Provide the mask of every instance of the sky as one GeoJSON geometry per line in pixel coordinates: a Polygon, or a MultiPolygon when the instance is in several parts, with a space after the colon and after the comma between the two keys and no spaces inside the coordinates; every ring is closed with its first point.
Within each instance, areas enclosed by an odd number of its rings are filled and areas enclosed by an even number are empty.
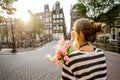
{"type": "Polygon", "coordinates": [[[60,2],[60,7],[63,8],[64,13],[65,17],[65,21],[67,29],[67,31],[69,31],[70,25],[70,13],[71,5],[73,5],[77,3],[77,0],[19,0],[12,5],[17,8],[17,10],[14,15],[15,18],[19,18],[20,17],[25,21],[27,21],[29,19],[29,15],[27,11],[30,10],[32,11],[30,12],[36,13],[45,11],[44,10],[44,6],[45,4],[49,4],[49,8],[51,12],[54,4],[55,6],[55,2],[58,1],[60,2]]]}

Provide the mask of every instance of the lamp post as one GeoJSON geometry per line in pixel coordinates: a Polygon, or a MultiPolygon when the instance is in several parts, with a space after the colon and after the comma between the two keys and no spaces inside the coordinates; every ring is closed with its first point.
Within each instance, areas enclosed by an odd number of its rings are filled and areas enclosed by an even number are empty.
{"type": "Polygon", "coordinates": [[[0,52],[1,50],[1,43],[2,45],[1,40],[1,23],[0,26],[0,52]]]}
{"type": "Polygon", "coordinates": [[[49,43],[50,41],[50,26],[48,26],[49,28],[49,43]]]}

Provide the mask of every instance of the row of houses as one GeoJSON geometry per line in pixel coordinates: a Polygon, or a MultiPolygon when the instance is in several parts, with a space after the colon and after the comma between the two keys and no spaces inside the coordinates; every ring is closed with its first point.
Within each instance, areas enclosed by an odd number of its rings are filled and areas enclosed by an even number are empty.
{"type": "MultiPolygon", "coordinates": [[[[61,35],[64,35],[65,38],[69,38],[67,37],[71,35],[67,35],[67,27],[71,27],[69,28],[71,29],[76,19],[82,18],[82,16],[79,16],[77,12],[76,13],[76,9],[75,5],[73,6],[71,6],[70,15],[70,26],[65,27],[67,26],[66,25],[64,13],[63,8],[61,8],[60,3],[59,1],[56,1],[55,5],[53,5],[52,11],[50,11],[49,6],[50,5],[46,4],[44,6],[44,12],[35,13],[35,16],[41,19],[42,21],[42,22],[46,28],[45,32],[44,30],[45,34],[44,32],[45,35],[42,36],[47,39],[48,39],[48,41],[53,39],[56,40],[56,39],[58,40],[61,35]]],[[[16,34],[15,38],[18,39],[20,38],[21,34],[23,34],[23,38],[27,36],[28,38],[30,37],[35,38],[33,37],[37,35],[32,34],[32,32],[30,32],[29,26],[25,26],[26,29],[21,31],[24,31],[20,33],[19,33],[20,31],[19,30],[15,30],[16,24],[16,20],[18,19],[5,18],[3,22],[2,24],[1,22],[0,29],[2,32],[2,27],[5,27],[6,24],[11,30],[11,24],[10,19],[12,22],[12,26],[14,27],[14,31],[16,31],[15,34],[16,32],[15,36],[16,34]]],[[[110,30],[109,28],[110,32],[109,35],[111,40],[116,41],[120,38],[120,13],[118,17],[117,17],[115,22],[111,24],[110,28],[109,26],[110,30]]],[[[10,38],[11,40],[11,35],[10,38]]],[[[10,35],[10,32],[9,33],[10,35]]]]}
{"type": "MultiPolygon", "coordinates": [[[[49,6],[50,5],[46,4],[44,6],[44,12],[39,12],[34,14],[36,17],[41,19],[42,23],[43,25],[44,23],[45,30],[43,35],[42,33],[42,37],[49,41],[53,39],[56,40],[58,40],[61,35],[65,35],[64,36],[66,39],[66,26],[64,13],[63,8],[61,8],[59,0],[58,2],[57,0],[54,6],[53,5],[52,11],[50,11],[49,6]]],[[[0,25],[0,31],[4,30],[4,29],[6,26],[9,30],[8,34],[11,34],[12,33],[11,26],[14,28],[14,33],[15,33],[14,35],[17,40],[21,39],[21,35],[24,39],[24,37],[29,39],[32,38],[36,38],[36,40],[38,36],[31,32],[30,30],[31,30],[29,26],[29,25],[22,26],[24,27],[24,29],[20,31],[21,30],[16,30],[17,23],[16,23],[18,19],[12,18],[7,17],[9,18],[4,18],[4,20],[0,25]]],[[[2,41],[6,41],[7,37],[6,39],[4,35],[1,35],[2,40],[3,39],[2,41]]],[[[10,35],[8,39],[9,41],[12,40],[12,36],[10,35]]]]}
{"type": "Polygon", "coordinates": [[[35,14],[37,17],[41,19],[47,30],[45,31],[49,38],[50,39],[51,38],[56,39],[60,39],[58,38],[62,35],[64,35],[65,38],[66,36],[66,26],[64,13],[63,8],[60,7],[60,2],[58,1],[57,0],[54,6],[53,5],[52,11],[50,11],[49,6],[50,5],[46,4],[44,6],[44,12],[40,12],[35,14]]]}

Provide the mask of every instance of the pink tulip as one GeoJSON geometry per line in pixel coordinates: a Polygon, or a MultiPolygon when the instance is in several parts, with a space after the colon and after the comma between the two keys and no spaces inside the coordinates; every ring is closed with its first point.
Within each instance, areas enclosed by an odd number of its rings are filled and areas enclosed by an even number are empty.
{"type": "Polygon", "coordinates": [[[55,53],[59,55],[63,54],[62,53],[62,49],[63,48],[59,47],[55,49],[55,53]]]}
{"type": "Polygon", "coordinates": [[[51,57],[51,55],[49,54],[45,56],[46,59],[50,59],[51,57]]]}
{"type": "Polygon", "coordinates": [[[62,55],[66,56],[67,54],[67,53],[66,49],[62,49],[62,55]]]}
{"type": "Polygon", "coordinates": [[[56,63],[57,66],[60,66],[62,63],[59,59],[56,63]]]}
{"type": "Polygon", "coordinates": [[[61,58],[61,53],[57,53],[59,54],[55,54],[55,57],[59,58],[57,59],[61,58]]]}
{"type": "Polygon", "coordinates": [[[48,59],[53,62],[56,62],[56,66],[60,66],[62,63],[62,61],[69,62],[70,58],[69,59],[67,50],[70,46],[70,41],[68,40],[64,42],[64,38],[65,37],[61,36],[59,42],[58,40],[58,44],[55,46],[54,47],[55,53],[54,57],[51,58],[51,55],[47,55],[45,56],[47,60],[48,59]]]}
{"type": "Polygon", "coordinates": [[[68,48],[70,45],[70,41],[68,39],[65,43],[64,48],[68,48]]]}
{"type": "Polygon", "coordinates": [[[53,47],[55,48],[53,49],[57,50],[61,47],[58,45],[53,47]]]}
{"type": "Polygon", "coordinates": [[[64,59],[65,61],[69,61],[71,59],[67,56],[65,56],[64,59]]]}
{"type": "Polygon", "coordinates": [[[50,59],[50,61],[55,62],[59,59],[56,57],[54,57],[50,59]]]}

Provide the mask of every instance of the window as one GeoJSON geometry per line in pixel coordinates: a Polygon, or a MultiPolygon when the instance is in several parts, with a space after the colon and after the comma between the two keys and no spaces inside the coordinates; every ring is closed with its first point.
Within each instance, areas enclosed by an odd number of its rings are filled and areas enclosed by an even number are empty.
{"type": "Polygon", "coordinates": [[[60,15],[60,18],[64,17],[63,16],[62,12],[60,15]]]}
{"type": "Polygon", "coordinates": [[[115,29],[112,30],[113,34],[115,34],[115,29]]]}
{"type": "Polygon", "coordinates": [[[56,16],[57,15],[53,14],[53,18],[56,18],[56,16]]]}
{"type": "Polygon", "coordinates": [[[56,20],[53,20],[53,23],[56,23],[56,20]]]}
{"type": "Polygon", "coordinates": [[[61,22],[63,22],[62,18],[60,21],[61,22]]]}
{"type": "Polygon", "coordinates": [[[59,30],[59,25],[56,25],[56,29],[59,30]]]}
{"type": "Polygon", "coordinates": [[[112,32],[111,30],[112,35],[112,39],[116,39],[116,28],[112,28],[112,32]]]}
{"type": "Polygon", "coordinates": [[[59,20],[56,21],[59,22],[59,20]]]}
{"type": "Polygon", "coordinates": [[[50,17],[49,20],[50,23],[52,21],[50,17]]]}
{"type": "Polygon", "coordinates": [[[59,18],[59,14],[55,14],[57,15],[57,18],[59,18]]]}
{"type": "Polygon", "coordinates": [[[50,19],[46,18],[46,22],[49,22],[49,20],[50,19]]]}
{"type": "Polygon", "coordinates": [[[54,25],[53,30],[56,30],[56,27],[54,25]]]}
{"type": "Polygon", "coordinates": [[[120,21],[118,21],[118,25],[120,25],[120,21]]]}
{"type": "Polygon", "coordinates": [[[63,26],[60,26],[60,30],[63,30],[63,26]]]}
{"type": "Polygon", "coordinates": [[[59,9],[58,10],[57,8],[56,13],[59,13],[59,9]]]}

